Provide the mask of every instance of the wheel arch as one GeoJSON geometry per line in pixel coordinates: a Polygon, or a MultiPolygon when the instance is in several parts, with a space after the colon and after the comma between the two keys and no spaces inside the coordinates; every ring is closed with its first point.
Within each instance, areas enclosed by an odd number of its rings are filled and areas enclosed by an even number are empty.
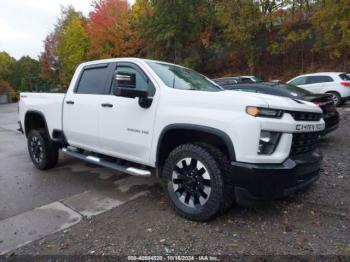
{"type": "Polygon", "coordinates": [[[49,134],[47,123],[44,115],[42,112],[34,110],[30,110],[26,112],[24,119],[24,132],[26,136],[27,137],[30,130],[37,128],[45,128],[45,129],[49,134]]]}
{"type": "Polygon", "coordinates": [[[222,150],[227,156],[231,160],[236,160],[234,148],[232,141],[228,135],[224,131],[211,127],[199,125],[189,124],[172,124],[165,127],[160,134],[158,141],[156,153],[156,167],[160,167],[164,162],[166,157],[170,152],[174,148],[181,144],[191,142],[204,142],[216,146],[222,150]]]}

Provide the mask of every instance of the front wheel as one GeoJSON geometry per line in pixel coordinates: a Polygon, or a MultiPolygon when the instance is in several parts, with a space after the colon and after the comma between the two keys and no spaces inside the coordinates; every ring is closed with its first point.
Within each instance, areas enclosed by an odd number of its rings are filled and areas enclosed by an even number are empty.
{"type": "Polygon", "coordinates": [[[169,155],[165,162],[162,175],[164,182],[164,189],[170,204],[180,216],[193,220],[205,221],[214,217],[225,208],[225,197],[224,173],[222,173],[219,163],[206,147],[195,144],[184,144],[174,149],[169,155]]]}
{"type": "Polygon", "coordinates": [[[40,129],[36,130],[32,129],[28,134],[27,143],[29,154],[34,165],[37,169],[43,170],[51,168],[55,166],[58,160],[58,148],[49,138],[45,129],[40,129]]]}

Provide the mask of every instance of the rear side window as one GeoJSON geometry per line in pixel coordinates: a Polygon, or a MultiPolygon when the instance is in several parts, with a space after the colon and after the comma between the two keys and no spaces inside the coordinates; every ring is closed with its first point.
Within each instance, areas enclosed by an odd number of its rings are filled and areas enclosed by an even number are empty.
{"type": "Polygon", "coordinates": [[[106,81],[107,79],[109,70],[107,65],[98,67],[84,69],[84,70],[81,76],[78,86],[76,90],[76,93],[83,94],[105,94],[106,81]]]}
{"type": "Polygon", "coordinates": [[[333,82],[333,79],[329,76],[310,76],[306,78],[308,79],[307,80],[306,84],[325,83],[323,82],[333,82]]]}
{"type": "Polygon", "coordinates": [[[342,80],[346,81],[350,81],[350,74],[348,74],[342,73],[344,74],[340,74],[339,76],[342,80]]]}

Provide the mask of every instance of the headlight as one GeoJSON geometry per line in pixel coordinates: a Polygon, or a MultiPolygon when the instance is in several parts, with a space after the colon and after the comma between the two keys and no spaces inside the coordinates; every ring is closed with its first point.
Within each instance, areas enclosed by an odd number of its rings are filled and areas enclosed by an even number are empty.
{"type": "Polygon", "coordinates": [[[263,131],[261,131],[259,142],[258,154],[272,154],[275,150],[279,140],[281,133],[277,132],[263,131]]]}
{"type": "Polygon", "coordinates": [[[258,107],[248,106],[246,108],[247,115],[248,114],[255,117],[262,117],[277,118],[281,118],[283,114],[283,110],[267,108],[258,107]]]}

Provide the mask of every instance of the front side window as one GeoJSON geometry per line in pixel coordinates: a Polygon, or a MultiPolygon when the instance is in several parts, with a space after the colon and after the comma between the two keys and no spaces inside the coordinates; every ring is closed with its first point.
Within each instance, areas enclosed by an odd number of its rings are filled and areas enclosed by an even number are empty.
{"type": "Polygon", "coordinates": [[[223,89],[212,81],[203,75],[193,70],[175,65],[156,62],[147,62],[152,69],[164,83],[166,86],[177,89],[188,90],[209,91],[213,92],[218,91],[222,91],[223,89]]]}
{"type": "Polygon", "coordinates": [[[147,91],[148,91],[149,87],[149,85],[146,78],[137,70],[131,67],[122,65],[124,66],[117,66],[116,70],[115,71],[116,74],[120,73],[121,74],[125,73],[126,74],[131,74],[135,75],[136,85],[136,87],[135,88],[140,90],[147,91]]]}
{"type": "Polygon", "coordinates": [[[298,86],[296,85],[302,85],[306,84],[306,77],[300,77],[290,82],[290,84],[298,86]]]}
{"type": "Polygon", "coordinates": [[[76,93],[83,94],[104,94],[105,92],[106,82],[108,74],[108,65],[94,68],[88,68],[84,69],[80,78],[79,83],[76,90],[76,93]]]}

